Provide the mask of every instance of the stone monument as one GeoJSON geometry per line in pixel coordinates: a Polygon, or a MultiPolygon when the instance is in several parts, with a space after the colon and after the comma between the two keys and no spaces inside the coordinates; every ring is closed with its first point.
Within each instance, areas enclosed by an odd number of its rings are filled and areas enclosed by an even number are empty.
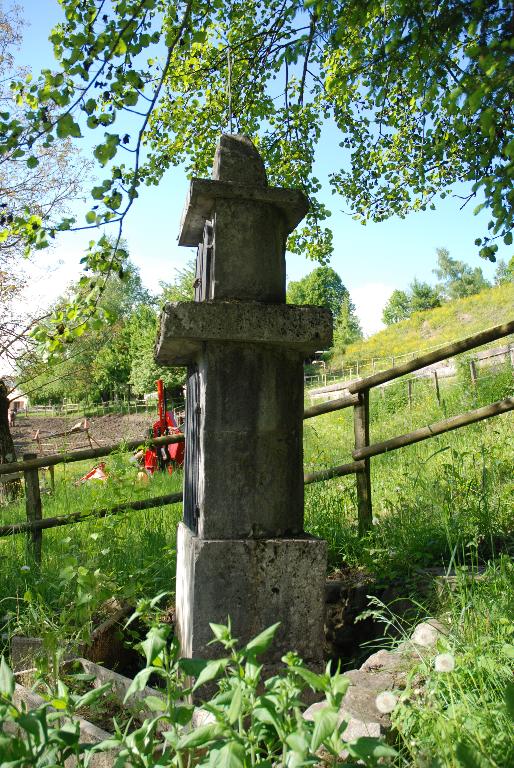
{"type": "Polygon", "coordinates": [[[320,307],[285,305],[285,249],[287,237],[308,211],[308,200],[301,191],[269,187],[262,158],[248,137],[223,134],[216,150],[212,179],[192,179],[181,224],[179,245],[198,247],[194,302],[167,303],[162,313],[155,357],[161,365],[187,365],[185,478],[184,483],[184,520],[179,526],[177,546],[176,613],[177,630],[183,656],[209,658],[217,653],[208,622],[225,623],[230,616],[234,636],[243,642],[277,621],[282,622],[267,660],[271,667],[288,650],[296,650],[307,663],[317,665],[322,661],[326,543],[304,533],[303,432],[303,361],[309,354],[332,343],[332,319],[329,311],[320,307]]]}

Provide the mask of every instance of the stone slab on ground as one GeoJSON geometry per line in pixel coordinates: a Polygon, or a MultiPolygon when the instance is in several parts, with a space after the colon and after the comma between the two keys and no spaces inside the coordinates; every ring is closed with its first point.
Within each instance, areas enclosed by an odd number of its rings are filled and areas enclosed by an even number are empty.
{"type": "MultiPolygon", "coordinates": [[[[13,699],[14,703],[17,707],[29,710],[35,709],[46,703],[45,700],[37,694],[22,685],[16,684],[13,699]]],[[[110,738],[110,734],[86,720],[82,718],[76,718],[79,723],[80,729],[80,737],[82,742],[88,744],[95,744],[110,738]]],[[[92,768],[112,768],[116,759],[117,753],[114,749],[109,751],[92,755],[88,764],[92,768]]],[[[75,758],[69,758],[65,763],[65,768],[74,768],[77,764],[75,758]]]]}

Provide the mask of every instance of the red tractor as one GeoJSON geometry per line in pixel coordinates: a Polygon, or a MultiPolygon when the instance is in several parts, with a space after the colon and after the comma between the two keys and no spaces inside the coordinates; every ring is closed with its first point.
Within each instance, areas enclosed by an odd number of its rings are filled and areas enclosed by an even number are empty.
{"type": "MultiPolygon", "coordinates": [[[[156,469],[164,470],[172,474],[174,467],[182,467],[184,462],[184,442],[161,446],[152,446],[145,451],[144,462],[145,469],[149,474],[153,474],[156,469]]],[[[158,419],[153,425],[150,431],[150,437],[158,437],[166,435],[182,434],[177,423],[174,412],[167,410],[165,388],[162,380],[157,380],[158,408],[158,419]]]]}

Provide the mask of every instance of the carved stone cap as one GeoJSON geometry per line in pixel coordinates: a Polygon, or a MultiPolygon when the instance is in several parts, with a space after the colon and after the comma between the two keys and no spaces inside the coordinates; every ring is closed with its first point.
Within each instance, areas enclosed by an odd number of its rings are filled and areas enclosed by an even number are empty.
{"type": "Polygon", "coordinates": [[[213,167],[212,178],[216,180],[239,183],[254,186],[267,186],[267,176],[262,158],[251,140],[246,136],[238,134],[223,134],[216,148],[213,167]]]}
{"type": "Polygon", "coordinates": [[[205,342],[232,342],[248,344],[261,344],[281,347],[286,350],[295,351],[305,356],[321,348],[326,348],[332,344],[332,316],[329,310],[321,307],[273,304],[262,304],[258,302],[242,302],[207,301],[203,302],[182,302],[166,304],[161,315],[159,331],[154,359],[161,365],[186,365],[197,359],[205,342]]]}
{"type": "Polygon", "coordinates": [[[276,207],[282,212],[286,225],[287,234],[293,231],[309,210],[309,202],[307,196],[300,190],[279,188],[275,187],[251,186],[237,183],[203,179],[192,179],[181,222],[178,243],[182,246],[197,246],[202,240],[205,221],[211,219],[217,199],[235,200],[269,204],[276,207]]]}
{"type": "Polygon", "coordinates": [[[265,204],[277,207],[282,213],[288,234],[293,231],[309,210],[309,202],[307,196],[299,190],[268,187],[266,173],[263,161],[257,149],[247,136],[222,134],[216,149],[211,180],[194,178],[191,182],[181,221],[178,243],[182,246],[197,246],[202,240],[205,221],[211,219],[218,199],[265,204]]]}

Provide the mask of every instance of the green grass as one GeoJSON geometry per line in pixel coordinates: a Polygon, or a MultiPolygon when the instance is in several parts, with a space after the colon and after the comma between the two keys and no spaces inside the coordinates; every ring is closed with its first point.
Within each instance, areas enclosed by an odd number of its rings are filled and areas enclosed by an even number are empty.
{"type": "Polygon", "coordinates": [[[439,641],[435,652],[424,655],[412,671],[411,683],[400,699],[401,703],[393,715],[400,753],[399,766],[435,766],[442,768],[507,768],[514,765],[514,684],[512,680],[512,665],[514,657],[514,564],[504,556],[488,567],[479,580],[472,579],[472,570],[459,570],[456,587],[443,593],[439,610],[447,632],[439,641]],[[436,654],[448,654],[455,666],[451,671],[437,671],[436,654]]]}
{"type": "MultiPolygon", "coordinates": [[[[174,591],[176,527],[181,516],[181,504],[140,511],[134,511],[43,531],[42,562],[39,569],[28,553],[24,534],[0,539],[0,616],[12,612],[20,616],[27,608],[27,598],[40,600],[42,609],[35,616],[46,610],[50,614],[57,614],[75,602],[80,586],[77,579],[82,568],[91,576],[98,571],[90,604],[91,614],[105,597],[113,594],[133,600],[162,591],[174,591]]],[[[182,471],[170,475],[157,472],[146,485],[137,481],[135,468],[128,462],[128,456],[120,454],[106,459],[109,478],[106,483],[95,481],[77,487],[73,482],[91,467],[91,462],[58,465],[55,495],[43,495],[43,517],[52,517],[79,511],[108,508],[134,499],[158,496],[179,491],[182,487],[182,471]]],[[[25,519],[24,499],[0,510],[0,519],[3,524],[25,519]]]]}
{"type": "MultiPolygon", "coordinates": [[[[426,351],[477,333],[486,329],[513,320],[514,292],[514,282],[486,290],[469,297],[452,301],[432,310],[414,313],[412,317],[406,320],[392,325],[365,340],[349,345],[343,354],[335,348],[331,363],[332,367],[337,367],[354,365],[356,360],[360,362],[362,372],[369,372],[367,367],[362,365],[366,360],[370,362],[372,358],[386,358],[376,366],[380,369],[391,365],[391,356],[397,356],[401,361],[401,355],[426,351]]],[[[506,340],[500,340],[496,344],[503,344],[506,340]]]]}
{"type": "MultiPolygon", "coordinates": [[[[427,765],[436,768],[507,768],[512,755],[505,697],[514,638],[513,609],[514,572],[505,553],[514,551],[514,517],[512,468],[514,456],[514,435],[510,413],[371,459],[374,525],[365,538],[358,539],[355,480],[353,476],[308,486],[305,495],[306,530],[328,540],[330,567],[363,569],[384,583],[422,568],[435,565],[469,567],[486,564],[488,577],[475,584],[463,577],[456,591],[446,595],[439,609],[452,630],[440,649],[455,656],[456,671],[445,676],[435,672],[430,658],[413,671],[419,684],[394,715],[401,752],[397,768],[427,765]]],[[[20,631],[42,635],[62,648],[67,637],[87,637],[93,613],[107,596],[116,595],[136,600],[174,589],[176,527],[181,514],[181,505],[138,511],[44,531],[42,569],[29,560],[24,535],[0,539],[0,618],[0,632],[20,631]]],[[[501,370],[480,379],[476,390],[470,386],[468,369],[461,367],[457,382],[441,382],[442,403],[438,403],[430,381],[415,381],[412,404],[409,408],[405,380],[371,394],[371,439],[381,440],[513,394],[513,372],[507,364],[501,370]]],[[[126,455],[119,454],[106,459],[110,478],[106,484],[93,483],[78,487],[73,483],[92,463],[74,464],[57,469],[55,494],[42,497],[45,517],[116,505],[128,500],[175,492],[182,487],[182,474],[156,474],[149,484],[140,485],[126,455]]],[[[353,442],[352,408],[305,422],[305,466],[310,470],[350,461],[353,442]]],[[[25,519],[24,501],[0,509],[2,523],[25,519]]]]}
{"type": "MultiPolygon", "coordinates": [[[[355,479],[351,476],[309,486],[306,490],[306,529],[329,541],[329,556],[332,567],[344,565],[363,567],[384,578],[422,566],[440,565],[447,562],[454,547],[463,558],[468,546],[476,543],[483,559],[512,543],[514,531],[512,464],[514,456],[514,438],[510,413],[371,459],[374,525],[369,535],[360,541],[357,532],[355,479]]],[[[497,376],[481,379],[476,393],[463,382],[443,385],[441,407],[429,382],[415,382],[412,408],[408,407],[406,382],[399,382],[386,389],[384,399],[378,391],[371,392],[371,442],[404,433],[433,422],[511,395],[513,390],[512,371],[506,366],[497,376]]],[[[308,468],[327,467],[351,461],[353,442],[352,408],[309,420],[305,425],[305,463],[308,468]]]]}

